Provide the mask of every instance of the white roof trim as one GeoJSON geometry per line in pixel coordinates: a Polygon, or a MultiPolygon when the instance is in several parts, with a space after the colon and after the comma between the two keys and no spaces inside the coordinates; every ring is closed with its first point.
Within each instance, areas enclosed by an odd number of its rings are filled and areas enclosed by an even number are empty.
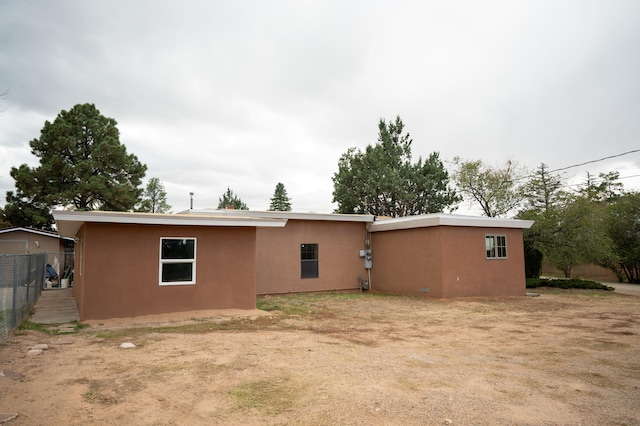
{"type": "Polygon", "coordinates": [[[480,217],[458,215],[442,214],[429,214],[425,215],[409,216],[400,218],[384,219],[378,220],[368,227],[370,232],[375,232],[426,227],[443,226],[474,227],[505,228],[512,228],[527,229],[531,227],[534,222],[529,220],[507,219],[502,218],[480,217]]]}
{"type": "Polygon", "coordinates": [[[186,215],[209,215],[235,217],[239,216],[257,218],[265,218],[304,220],[331,221],[373,222],[376,217],[372,215],[358,214],[344,214],[324,213],[300,212],[264,211],[230,209],[196,209],[192,210],[188,210],[178,213],[186,215]]]}
{"type": "Polygon", "coordinates": [[[84,223],[111,223],[157,225],[202,226],[235,227],[285,227],[287,219],[259,219],[248,217],[227,217],[207,215],[154,214],[150,213],[117,212],[95,211],[64,211],[58,210],[52,212],[58,228],[60,235],[75,236],[77,232],[84,223]]]}
{"type": "Polygon", "coordinates": [[[13,232],[20,231],[34,234],[48,237],[60,239],[73,240],[73,238],[63,237],[59,235],[53,231],[44,231],[36,229],[21,227],[13,227],[0,230],[0,234],[13,232]]]}

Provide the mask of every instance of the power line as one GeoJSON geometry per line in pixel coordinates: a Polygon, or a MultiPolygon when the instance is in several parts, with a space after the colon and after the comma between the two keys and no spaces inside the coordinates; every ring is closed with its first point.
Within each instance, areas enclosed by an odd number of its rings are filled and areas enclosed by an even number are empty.
{"type": "Polygon", "coordinates": [[[573,165],[560,168],[553,170],[551,170],[547,173],[552,173],[586,165],[610,159],[619,157],[638,152],[640,152],[640,149],[635,149],[637,150],[634,150],[618,154],[609,156],[594,160],[592,160],[578,164],[573,165]]]}
{"type": "MultiPolygon", "coordinates": [[[[637,149],[625,152],[585,162],[551,170],[545,172],[549,174],[574,168],[598,162],[604,161],[610,159],[619,157],[634,153],[640,152],[640,149],[637,149]]],[[[536,173],[528,175],[519,177],[512,180],[514,181],[518,181],[526,179],[530,179],[536,177],[536,173]]],[[[622,179],[630,177],[636,177],[634,176],[628,176],[618,179],[622,179]]]]}

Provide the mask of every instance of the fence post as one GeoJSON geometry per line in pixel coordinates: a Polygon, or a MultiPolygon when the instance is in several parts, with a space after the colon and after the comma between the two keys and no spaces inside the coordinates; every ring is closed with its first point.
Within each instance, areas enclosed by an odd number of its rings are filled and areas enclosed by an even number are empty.
{"type": "Polygon", "coordinates": [[[18,257],[14,255],[13,262],[13,290],[12,313],[12,320],[11,327],[14,328],[17,322],[17,316],[18,294],[18,257]]]}

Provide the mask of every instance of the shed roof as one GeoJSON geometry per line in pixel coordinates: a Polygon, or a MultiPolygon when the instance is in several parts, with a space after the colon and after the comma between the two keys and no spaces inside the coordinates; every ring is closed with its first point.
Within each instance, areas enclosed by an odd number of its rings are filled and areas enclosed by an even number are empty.
{"type": "Polygon", "coordinates": [[[242,216],[234,217],[228,217],[220,215],[172,214],[96,211],[69,211],[57,210],[52,212],[60,235],[74,237],[84,223],[109,223],[132,224],[159,225],[200,226],[235,227],[285,227],[287,220],[280,218],[259,218],[242,216]]]}
{"type": "Polygon", "coordinates": [[[369,232],[375,232],[439,226],[478,227],[499,228],[512,228],[527,229],[531,227],[534,222],[529,220],[509,219],[502,218],[482,217],[437,213],[435,214],[429,214],[396,218],[377,220],[369,226],[369,232]]]}
{"type": "Polygon", "coordinates": [[[56,232],[55,231],[51,231],[32,228],[26,227],[9,227],[7,228],[0,229],[0,234],[3,234],[15,232],[25,232],[37,235],[43,236],[60,239],[60,238],[65,239],[73,239],[71,238],[63,237],[56,232]]]}

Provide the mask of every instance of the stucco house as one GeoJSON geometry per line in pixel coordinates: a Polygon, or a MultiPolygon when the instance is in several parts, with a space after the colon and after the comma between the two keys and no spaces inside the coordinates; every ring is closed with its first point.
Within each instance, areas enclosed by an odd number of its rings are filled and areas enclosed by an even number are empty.
{"type": "Polygon", "coordinates": [[[73,251],[73,238],[67,237],[62,237],[56,232],[30,228],[26,227],[9,227],[0,229],[0,254],[17,254],[52,253],[63,253],[66,251],[73,251]]]}
{"type": "Polygon", "coordinates": [[[73,256],[74,248],[74,239],[71,237],[62,237],[56,232],[30,228],[26,227],[11,227],[0,229],[0,255],[15,254],[21,255],[26,254],[46,253],[46,264],[52,266],[52,270],[56,271],[56,278],[52,277],[47,283],[56,286],[62,285],[67,286],[72,277],[72,270],[74,262],[73,256]],[[67,277],[64,281],[60,279],[67,277]]]}
{"type": "Polygon", "coordinates": [[[398,219],[383,219],[368,215],[350,215],[230,210],[190,210],[179,214],[160,214],[57,211],[53,213],[60,235],[76,238],[76,272],[74,292],[82,320],[206,309],[254,309],[257,295],[297,292],[359,290],[363,284],[376,291],[435,297],[502,295],[525,295],[525,285],[522,229],[531,226],[531,221],[485,218],[441,214],[416,216],[398,219]]]}

